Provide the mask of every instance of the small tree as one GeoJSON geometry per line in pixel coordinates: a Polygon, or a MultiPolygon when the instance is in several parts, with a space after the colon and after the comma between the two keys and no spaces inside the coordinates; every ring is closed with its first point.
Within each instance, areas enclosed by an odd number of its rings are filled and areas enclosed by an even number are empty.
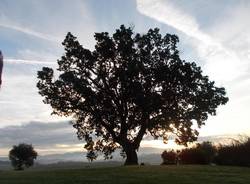
{"type": "Polygon", "coordinates": [[[38,154],[37,153],[34,149],[32,145],[22,143],[17,146],[15,144],[13,147],[9,152],[9,158],[11,162],[11,163],[15,170],[23,170],[24,168],[24,166],[28,168],[34,164],[34,159],[36,159],[38,154]]]}
{"type": "Polygon", "coordinates": [[[137,151],[145,134],[150,134],[155,138],[163,137],[166,141],[170,132],[177,135],[176,143],[183,144],[196,140],[199,132],[191,127],[195,124],[203,126],[209,115],[215,115],[218,106],[228,101],[224,87],[216,87],[214,82],[209,80],[207,76],[202,75],[202,70],[193,62],[188,62],[181,60],[177,48],[178,36],[169,34],[161,35],[158,28],[150,29],[146,34],[134,34],[132,28],[127,28],[122,25],[111,37],[107,32],[95,33],[96,45],[93,51],[84,48],[71,33],[68,33],[63,43],[65,47],[65,53],[58,62],[59,77],[55,79],[53,69],[46,67],[37,73],[39,79],[37,86],[41,95],[45,97],[44,103],[52,105],[53,113],[62,116],[73,116],[75,120],[72,125],[77,129],[78,139],[85,139],[87,144],[91,143],[89,151],[102,151],[107,159],[116,148],[122,147],[126,154],[125,164],[138,164],[137,151]]]}
{"type": "Polygon", "coordinates": [[[97,157],[97,154],[93,151],[92,150],[86,153],[88,154],[86,156],[89,161],[89,162],[93,162],[93,159],[94,161],[97,157]]]}

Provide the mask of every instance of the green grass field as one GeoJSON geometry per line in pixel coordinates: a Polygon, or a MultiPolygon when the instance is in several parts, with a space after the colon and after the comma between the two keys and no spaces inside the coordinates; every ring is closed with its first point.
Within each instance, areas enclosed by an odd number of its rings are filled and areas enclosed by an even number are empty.
{"type": "Polygon", "coordinates": [[[246,184],[250,183],[250,168],[238,167],[205,166],[194,166],[189,165],[185,166],[140,166],[122,167],[124,166],[117,167],[97,168],[75,169],[67,169],[43,170],[10,171],[0,171],[0,184],[71,184],[109,184],[107,183],[116,184],[158,184],[162,183],[177,184],[191,184],[195,183],[200,184],[246,184]]]}

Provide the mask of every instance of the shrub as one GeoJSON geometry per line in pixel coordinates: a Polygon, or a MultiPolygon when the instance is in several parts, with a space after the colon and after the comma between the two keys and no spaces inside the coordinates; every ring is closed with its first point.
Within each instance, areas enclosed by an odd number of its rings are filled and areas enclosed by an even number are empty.
{"type": "Polygon", "coordinates": [[[165,150],[161,155],[161,157],[163,160],[163,161],[162,165],[175,164],[177,163],[177,154],[174,150],[168,151],[165,150]]]}
{"type": "Polygon", "coordinates": [[[213,160],[216,152],[215,148],[212,144],[211,142],[202,142],[204,143],[199,143],[195,145],[195,146],[191,148],[182,149],[179,155],[180,161],[183,164],[210,164],[213,160]]]}
{"type": "Polygon", "coordinates": [[[231,144],[227,145],[220,145],[217,150],[217,154],[215,158],[215,163],[219,165],[225,165],[244,166],[250,166],[250,139],[249,137],[243,140],[234,140],[231,144]]]}

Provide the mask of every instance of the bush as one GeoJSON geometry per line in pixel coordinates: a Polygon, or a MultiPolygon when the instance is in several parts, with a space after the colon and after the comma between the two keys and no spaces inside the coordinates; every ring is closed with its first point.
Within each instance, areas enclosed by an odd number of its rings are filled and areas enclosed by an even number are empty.
{"type": "Polygon", "coordinates": [[[209,164],[214,163],[220,165],[243,166],[250,166],[250,137],[246,137],[246,138],[239,140],[234,140],[231,144],[227,145],[224,145],[220,144],[217,148],[213,146],[211,142],[205,142],[196,144],[194,147],[184,149],[179,152],[175,152],[174,150],[168,151],[164,151],[161,155],[163,162],[162,164],[176,164],[180,162],[180,164],[209,164]]]}
{"type": "Polygon", "coordinates": [[[250,166],[250,138],[245,138],[247,139],[237,141],[235,140],[229,145],[221,145],[218,147],[217,154],[215,158],[215,163],[219,165],[225,165],[244,166],[250,166]]]}
{"type": "Polygon", "coordinates": [[[177,162],[177,154],[174,150],[168,151],[165,150],[161,155],[161,156],[163,160],[162,166],[163,165],[176,164],[177,162]]]}
{"type": "Polygon", "coordinates": [[[183,164],[208,164],[212,163],[215,156],[216,150],[214,146],[213,146],[211,142],[202,142],[204,143],[199,143],[195,145],[197,146],[190,148],[182,149],[179,155],[180,161],[183,164]]]}

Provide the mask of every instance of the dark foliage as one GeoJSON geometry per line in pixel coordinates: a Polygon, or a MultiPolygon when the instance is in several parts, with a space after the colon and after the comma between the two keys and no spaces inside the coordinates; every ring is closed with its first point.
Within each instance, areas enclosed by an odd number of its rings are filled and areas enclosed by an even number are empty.
{"type": "Polygon", "coordinates": [[[162,161],[163,159],[162,165],[177,164],[178,158],[178,153],[173,150],[169,151],[167,151],[165,150],[161,155],[162,161]]]}
{"type": "Polygon", "coordinates": [[[204,142],[202,143],[198,143],[193,147],[180,150],[176,151],[173,150],[169,151],[164,151],[161,155],[163,161],[162,165],[175,164],[209,164],[213,162],[216,152],[216,148],[209,142],[204,142]]]}
{"type": "Polygon", "coordinates": [[[93,151],[92,150],[88,152],[86,156],[89,161],[92,162],[94,162],[92,161],[96,159],[98,155],[93,151]]]}
{"type": "Polygon", "coordinates": [[[217,155],[215,158],[215,160],[216,164],[220,165],[224,165],[243,166],[250,166],[250,138],[245,139],[247,140],[233,141],[231,144],[227,145],[220,145],[218,148],[217,155]]]}
{"type": "Polygon", "coordinates": [[[228,101],[223,87],[216,87],[213,81],[209,81],[209,77],[202,75],[201,69],[193,62],[188,62],[181,60],[177,48],[178,36],[169,34],[161,35],[158,28],[150,29],[146,34],[134,34],[132,28],[127,28],[122,25],[111,37],[108,32],[95,33],[96,45],[93,51],[83,48],[72,34],[68,33],[64,41],[65,53],[58,61],[59,78],[55,79],[53,69],[45,67],[38,74],[38,81],[37,85],[39,92],[44,98],[44,103],[52,105],[53,113],[62,116],[73,116],[75,120],[72,125],[77,129],[78,138],[85,140],[87,144],[90,151],[100,151],[104,153],[105,158],[109,158],[116,148],[121,147],[126,154],[126,164],[138,164],[136,151],[139,147],[144,134],[150,134],[155,138],[163,137],[164,140],[168,139],[168,133],[175,133],[177,143],[182,144],[196,140],[199,131],[191,128],[194,123],[200,126],[204,124],[209,115],[215,115],[218,106],[228,101]]]}
{"type": "Polygon", "coordinates": [[[202,142],[204,143],[200,143],[196,144],[196,146],[190,148],[182,149],[179,155],[180,161],[182,164],[211,164],[215,156],[216,152],[216,148],[209,142],[202,142]]]}
{"type": "Polygon", "coordinates": [[[15,170],[23,170],[25,165],[25,167],[29,167],[33,165],[34,163],[34,159],[38,158],[37,157],[37,153],[34,149],[32,145],[22,143],[22,144],[17,145],[19,146],[14,145],[12,149],[10,150],[9,154],[9,158],[11,162],[11,163],[15,170]]]}

